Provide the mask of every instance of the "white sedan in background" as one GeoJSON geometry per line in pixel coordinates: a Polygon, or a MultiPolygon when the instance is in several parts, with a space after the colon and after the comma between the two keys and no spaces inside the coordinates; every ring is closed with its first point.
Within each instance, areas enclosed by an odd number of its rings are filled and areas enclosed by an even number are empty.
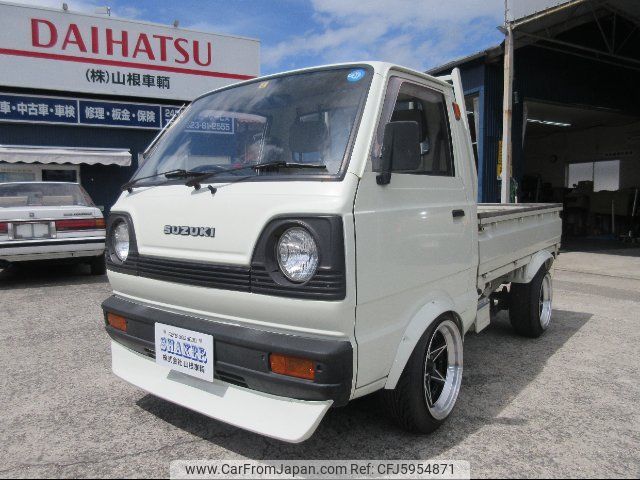
{"type": "Polygon", "coordinates": [[[54,182],[14,182],[12,183],[0,183],[0,270],[12,264],[35,261],[55,261],[85,263],[90,264],[92,274],[100,275],[105,273],[104,253],[105,245],[105,222],[102,212],[95,205],[84,189],[78,183],[54,182]]]}

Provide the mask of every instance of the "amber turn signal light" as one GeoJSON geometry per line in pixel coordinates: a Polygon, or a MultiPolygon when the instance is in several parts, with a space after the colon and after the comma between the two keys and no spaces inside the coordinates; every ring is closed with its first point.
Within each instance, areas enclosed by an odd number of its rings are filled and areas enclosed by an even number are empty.
{"type": "Polygon", "coordinates": [[[107,313],[107,321],[110,326],[121,331],[126,332],[127,330],[127,321],[124,317],[111,313],[107,313]]]}
{"type": "Polygon", "coordinates": [[[312,360],[293,357],[281,354],[272,353],[270,356],[270,367],[273,372],[279,374],[303,379],[314,380],[315,376],[315,368],[314,363],[312,360]]]}
{"type": "Polygon", "coordinates": [[[454,115],[457,121],[461,119],[461,110],[459,105],[455,102],[453,102],[453,105],[454,115]]]}

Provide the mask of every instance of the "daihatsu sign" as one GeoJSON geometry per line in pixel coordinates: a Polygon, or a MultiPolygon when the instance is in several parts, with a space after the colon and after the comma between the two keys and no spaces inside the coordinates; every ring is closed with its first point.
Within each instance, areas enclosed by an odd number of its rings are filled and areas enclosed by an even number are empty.
{"type": "Polygon", "coordinates": [[[40,8],[4,3],[0,3],[0,86],[4,86],[180,100],[190,100],[207,91],[259,75],[259,41],[255,40],[186,30],[154,24],[40,8]]]}

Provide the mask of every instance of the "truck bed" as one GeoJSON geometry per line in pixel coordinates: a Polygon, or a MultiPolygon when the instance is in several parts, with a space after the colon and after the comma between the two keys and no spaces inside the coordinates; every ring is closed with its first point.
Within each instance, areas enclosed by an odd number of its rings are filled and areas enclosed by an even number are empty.
{"type": "Polygon", "coordinates": [[[557,251],[560,245],[562,229],[561,216],[562,204],[478,204],[479,252],[478,288],[483,288],[487,283],[521,267],[527,264],[530,260],[532,255],[541,250],[557,251]]]}

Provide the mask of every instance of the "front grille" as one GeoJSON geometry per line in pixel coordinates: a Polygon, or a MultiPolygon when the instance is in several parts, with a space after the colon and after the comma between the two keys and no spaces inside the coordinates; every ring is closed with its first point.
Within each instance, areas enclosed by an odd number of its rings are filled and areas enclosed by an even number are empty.
{"type": "Polygon", "coordinates": [[[248,268],[232,266],[226,266],[145,256],[138,256],[138,275],[142,277],[211,288],[218,288],[230,290],[249,291],[250,287],[250,272],[248,268]]]}
{"type": "Polygon", "coordinates": [[[275,282],[267,270],[261,266],[253,265],[251,271],[251,292],[258,293],[299,298],[326,300],[335,300],[344,298],[345,294],[345,283],[344,274],[340,273],[318,271],[311,281],[303,285],[292,285],[282,286],[275,282]]]}
{"type": "Polygon", "coordinates": [[[147,256],[131,253],[124,264],[117,264],[107,257],[107,265],[109,269],[117,272],[131,274],[147,278],[177,283],[213,288],[242,291],[250,291],[250,268],[243,267],[220,265],[147,256]]]}
{"type": "Polygon", "coordinates": [[[114,262],[109,254],[106,255],[106,264],[108,269],[119,273],[123,273],[128,274],[137,275],[138,256],[135,252],[130,252],[127,258],[126,263],[118,263],[114,262]]]}
{"type": "Polygon", "coordinates": [[[116,272],[169,282],[212,288],[247,292],[277,296],[321,300],[340,300],[344,298],[346,293],[345,274],[340,272],[319,270],[311,281],[303,285],[282,285],[276,282],[268,271],[261,265],[254,265],[250,268],[234,266],[211,264],[189,261],[147,256],[131,252],[125,264],[118,264],[107,255],[107,265],[108,269],[116,272]]]}

